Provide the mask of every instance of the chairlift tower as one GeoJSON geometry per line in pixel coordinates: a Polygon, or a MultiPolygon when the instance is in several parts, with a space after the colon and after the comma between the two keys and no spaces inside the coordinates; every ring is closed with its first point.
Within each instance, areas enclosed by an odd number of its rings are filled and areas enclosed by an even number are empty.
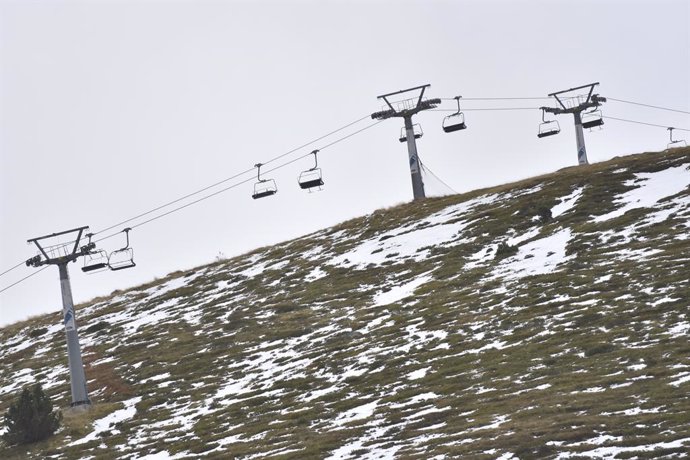
{"type": "Polygon", "coordinates": [[[419,159],[416,144],[416,136],[412,119],[413,116],[421,111],[434,108],[441,103],[441,99],[423,99],[423,95],[430,84],[424,85],[378,96],[377,99],[383,99],[390,109],[377,112],[371,114],[371,118],[381,120],[396,117],[404,119],[404,127],[406,134],[406,138],[413,191],[414,200],[425,198],[425,192],[421,174],[419,159]],[[420,91],[417,97],[391,102],[390,97],[414,91],[420,91]]]}
{"type": "Polygon", "coordinates": [[[91,402],[88,396],[86,381],[76,323],[73,300],[67,265],[71,262],[76,261],[78,257],[90,254],[95,247],[95,243],[89,242],[86,246],[78,247],[83,233],[89,227],[82,227],[28,240],[28,243],[34,243],[38,248],[41,254],[26,261],[26,265],[36,267],[44,265],[57,265],[59,270],[63,307],[63,321],[66,333],[68,352],[68,363],[70,371],[72,401],[71,406],[89,406],[91,402]],[[70,243],[61,245],[49,246],[42,246],[41,241],[50,238],[58,237],[76,232],[76,236],[73,247],[70,243]]]}
{"type": "MultiPolygon", "coordinates": [[[[591,109],[595,110],[604,102],[606,102],[606,98],[602,97],[597,94],[593,94],[594,87],[600,84],[598,82],[581,86],[549,94],[547,95],[555,98],[560,106],[555,108],[549,107],[540,107],[543,111],[557,115],[570,113],[574,116],[577,147],[578,162],[581,166],[588,163],[583,130],[582,112],[591,109]],[[559,95],[586,88],[590,88],[584,102],[578,97],[578,104],[568,107],[564,104],[559,95]]],[[[598,119],[588,123],[583,127],[591,127],[600,126],[604,123],[600,117],[598,119]]]]}

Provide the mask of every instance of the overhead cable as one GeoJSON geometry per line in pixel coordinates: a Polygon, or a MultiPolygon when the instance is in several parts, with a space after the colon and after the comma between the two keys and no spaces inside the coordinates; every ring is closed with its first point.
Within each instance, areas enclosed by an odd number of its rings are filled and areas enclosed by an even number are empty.
{"type": "MultiPolygon", "coordinates": [[[[177,203],[191,197],[199,194],[244,175],[254,171],[255,168],[250,168],[234,175],[173,200],[147,211],[98,231],[93,234],[95,235],[103,233],[150,214],[177,203]]],[[[310,145],[322,140],[355,124],[369,118],[369,114],[328,133],[279,155],[262,163],[269,164],[310,145]]]]}
{"type": "MultiPolygon", "coordinates": [[[[550,97],[482,97],[484,98],[478,97],[461,97],[461,100],[465,101],[466,100],[486,101],[495,100],[547,100],[552,98],[550,97]]],[[[450,101],[453,100],[457,100],[454,98],[441,98],[441,100],[446,100],[450,101]]]]}
{"type": "Polygon", "coordinates": [[[656,127],[667,129],[669,128],[673,128],[674,130],[690,132],[690,129],[681,128],[675,127],[671,127],[666,125],[662,125],[649,123],[626,119],[624,119],[608,116],[602,116],[602,118],[632,123],[656,127]]]}
{"type": "MultiPolygon", "coordinates": [[[[206,200],[210,198],[230,190],[246,183],[253,181],[255,177],[251,177],[209,194],[190,202],[144,221],[133,225],[132,228],[137,228],[164,217],[206,200]]],[[[380,120],[367,126],[325,145],[318,149],[320,151],[324,150],[357,134],[376,126],[384,120],[380,120]]],[[[265,171],[267,173],[273,172],[298,161],[311,155],[311,153],[309,153],[293,159],[265,171]]],[[[102,241],[109,238],[117,235],[122,232],[118,232],[96,240],[96,242],[102,241]]]]}
{"type": "Polygon", "coordinates": [[[625,103],[635,105],[658,109],[663,110],[680,113],[686,114],[690,114],[690,111],[687,111],[658,106],[630,101],[618,99],[607,97],[607,101],[608,100],[625,103]]]}
{"type": "MultiPolygon", "coordinates": [[[[161,210],[235,179],[254,171],[256,168],[250,168],[214,183],[163,204],[93,233],[93,235],[101,234],[113,229],[161,210]]],[[[263,164],[268,164],[274,162],[310,145],[327,138],[356,124],[370,117],[370,115],[366,115],[343,126],[301,145],[265,161],[263,164]]],[[[335,144],[351,137],[363,131],[372,127],[379,123],[374,123],[323,146],[321,150],[325,149],[335,144]]],[[[195,201],[189,205],[197,203],[217,194],[253,180],[253,178],[251,178],[195,201]]],[[[0,277],[24,265],[26,261],[21,261],[14,266],[1,273],[0,277]]],[[[158,219],[163,216],[187,207],[187,205],[185,205],[163,214],[147,221],[145,223],[158,219]]],[[[46,249],[52,249],[75,243],[73,240],[68,242],[47,246],[46,249]]],[[[121,231],[114,233],[93,241],[96,242],[105,240],[120,234],[121,231]]],[[[144,224],[140,223],[132,227],[135,228],[144,224]]],[[[274,168],[266,172],[273,171],[278,168],[274,168]]],[[[310,154],[297,158],[301,159],[310,154]]],[[[280,166],[282,167],[293,162],[291,162],[280,166]]]]}
{"type": "Polygon", "coordinates": [[[25,264],[25,261],[22,261],[16,265],[0,273],[0,276],[2,276],[25,264]]]}
{"type": "MultiPolygon", "coordinates": [[[[505,107],[501,108],[463,108],[461,112],[470,111],[502,111],[525,110],[540,110],[540,107],[505,107]]],[[[437,108],[435,109],[430,109],[430,111],[447,112],[457,112],[457,109],[443,109],[437,108]]]]}
{"type": "Polygon", "coordinates": [[[1,293],[26,280],[38,274],[43,271],[49,267],[49,265],[47,265],[37,271],[32,272],[31,274],[1,289],[0,288],[0,293],[1,293]]]}

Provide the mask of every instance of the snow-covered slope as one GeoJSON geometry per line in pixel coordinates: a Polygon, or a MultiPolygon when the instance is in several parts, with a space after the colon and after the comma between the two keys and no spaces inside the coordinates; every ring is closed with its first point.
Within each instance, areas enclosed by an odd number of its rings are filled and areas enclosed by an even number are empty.
{"type": "MultiPolygon", "coordinates": [[[[89,413],[66,413],[65,427],[51,440],[26,448],[0,447],[0,457],[69,458],[529,458],[677,458],[690,451],[690,317],[690,149],[669,152],[636,155],[490,189],[383,210],[300,239],[185,272],[77,307],[77,315],[93,406],[89,413]]],[[[0,329],[0,409],[4,410],[19,388],[39,380],[62,408],[70,403],[63,331],[55,314],[0,329]]]]}

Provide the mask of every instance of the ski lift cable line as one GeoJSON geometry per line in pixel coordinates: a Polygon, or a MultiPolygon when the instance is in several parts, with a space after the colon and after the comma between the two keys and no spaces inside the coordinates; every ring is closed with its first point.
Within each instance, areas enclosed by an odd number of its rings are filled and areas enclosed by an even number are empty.
{"type": "MultiPolygon", "coordinates": [[[[190,193],[152,209],[98,231],[93,233],[96,235],[103,233],[150,214],[189,198],[249,173],[253,173],[254,168],[250,168],[234,175],[190,193]]],[[[366,115],[337,129],[281,154],[266,161],[262,164],[269,164],[323,139],[354,125],[368,118],[370,115],[366,115]]]]}
{"type": "MultiPolygon", "coordinates": [[[[131,227],[132,229],[137,228],[203,201],[224,192],[253,181],[252,177],[229,186],[225,188],[204,196],[194,201],[190,202],[144,221],[136,224],[131,227]]],[[[383,120],[380,120],[323,146],[318,150],[324,150],[355,135],[371,128],[383,122],[383,120]]],[[[266,172],[273,172],[298,161],[313,154],[310,152],[267,170],[266,172]]],[[[1,293],[15,286],[46,269],[49,266],[46,266],[41,269],[0,290],[1,293]]],[[[123,232],[119,231],[94,241],[99,242],[119,235],[123,232]]],[[[25,264],[23,263],[16,265],[13,269],[25,264]]]]}
{"type": "MultiPolygon", "coordinates": [[[[198,203],[244,184],[254,181],[254,177],[251,177],[204,196],[198,199],[185,204],[132,226],[132,229],[137,228],[191,206],[198,203]]],[[[373,127],[381,123],[383,120],[378,121],[351,133],[323,146],[317,150],[321,151],[326,149],[353,136],[373,127]]],[[[313,154],[310,152],[281,164],[265,171],[265,173],[273,172],[309,156],[313,154]]],[[[118,232],[95,241],[98,242],[115,236],[122,232],[118,232]]]]}
{"type": "MultiPolygon", "coordinates": [[[[552,98],[550,97],[463,97],[460,99],[465,100],[485,101],[496,100],[547,100],[552,98]]],[[[451,101],[455,100],[455,98],[441,98],[442,101],[451,101]]]]}
{"type": "MultiPolygon", "coordinates": [[[[463,108],[462,110],[463,112],[468,111],[502,111],[525,110],[540,110],[540,107],[504,107],[502,108],[463,108]]],[[[429,111],[446,112],[456,112],[456,109],[441,109],[437,108],[435,109],[429,109],[429,111]]]]}
{"type": "Polygon", "coordinates": [[[23,278],[1,289],[0,288],[0,293],[1,293],[21,283],[34,276],[39,274],[41,272],[50,267],[50,265],[46,265],[37,271],[35,271],[23,278]]]}
{"type": "MultiPolygon", "coordinates": [[[[649,123],[626,119],[619,118],[608,116],[604,116],[601,118],[632,123],[650,126],[662,128],[667,129],[669,128],[669,126],[649,123]]],[[[672,127],[674,130],[690,132],[690,129],[674,127],[672,127]]]]}
{"type": "Polygon", "coordinates": [[[16,265],[0,273],[0,276],[2,276],[8,273],[9,273],[17,268],[24,265],[25,264],[24,260],[16,265]]]}
{"type": "Polygon", "coordinates": [[[687,111],[658,106],[630,101],[608,97],[607,99],[613,101],[646,107],[648,107],[663,110],[680,113],[686,114],[690,114],[690,111],[687,111]]]}
{"type": "MultiPolygon", "coordinates": [[[[239,186],[254,181],[254,176],[241,181],[192,201],[146,220],[131,226],[132,230],[169,215],[220,194],[235,188],[239,186]]],[[[326,149],[353,136],[371,128],[383,122],[383,120],[378,121],[351,133],[321,147],[319,151],[326,149]]],[[[267,173],[273,172],[312,155],[310,152],[281,164],[265,171],[267,173]]],[[[120,234],[122,232],[117,232],[94,241],[99,242],[120,234]]]]}
{"type": "MultiPolygon", "coordinates": [[[[122,221],[93,233],[93,235],[101,234],[118,227],[156,212],[211,189],[249,173],[253,173],[256,168],[251,168],[234,175],[173,200],[122,221]]],[[[299,146],[283,153],[264,162],[264,164],[269,164],[323,139],[327,138],[364,120],[370,118],[369,114],[362,117],[299,146]]],[[[323,149],[327,148],[360,132],[373,126],[373,124],[354,132],[327,145],[321,148],[323,149]]],[[[45,247],[46,251],[72,244],[74,240],[62,243],[56,244],[45,247]]],[[[14,266],[1,273],[0,277],[24,265],[26,261],[21,261],[14,266]]],[[[120,231],[94,241],[95,242],[102,241],[120,234],[120,231]]],[[[248,182],[248,179],[242,183],[248,182]]],[[[305,158],[303,156],[298,159],[305,158]]]]}
{"type": "MultiPolygon", "coordinates": [[[[253,173],[256,168],[250,168],[241,172],[217,182],[158,206],[154,208],[124,220],[93,233],[94,236],[101,234],[118,227],[156,212],[160,210],[173,205],[235,179],[249,173],[253,173]]],[[[264,162],[263,164],[269,164],[312,144],[319,141],[369,118],[369,114],[337,129],[279,155],[264,162]]],[[[73,243],[73,241],[65,243],[48,246],[45,249],[51,249],[73,243]]],[[[95,241],[102,241],[103,238],[95,241]]]]}
{"type": "MultiPolygon", "coordinates": [[[[250,168],[241,172],[195,191],[146,211],[137,215],[121,221],[117,223],[93,233],[93,235],[101,234],[118,227],[156,212],[173,205],[225,183],[249,173],[253,173],[256,168],[250,168]]],[[[341,127],[279,155],[264,162],[264,164],[268,164],[284,157],[314,143],[324,139],[336,133],[354,125],[370,117],[366,115],[341,127]]],[[[54,245],[56,248],[65,244],[54,245]]],[[[69,241],[67,244],[74,243],[69,241]]],[[[96,241],[102,241],[102,238],[96,241]]]]}

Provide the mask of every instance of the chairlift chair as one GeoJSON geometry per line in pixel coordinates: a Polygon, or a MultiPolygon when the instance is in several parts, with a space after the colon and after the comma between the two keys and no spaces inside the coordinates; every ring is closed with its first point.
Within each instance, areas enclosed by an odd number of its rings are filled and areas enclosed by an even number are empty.
{"type": "MultiPolygon", "coordinates": [[[[420,124],[414,124],[413,127],[414,138],[417,139],[421,138],[423,135],[423,131],[420,124]]],[[[404,126],[401,130],[399,140],[402,144],[403,143],[407,141],[407,134],[406,129],[404,126]]]]}
{"type": "Polygon", "coordinates": [[[539,124],[538,132],[537,136],[540,138],[551,136],[560,133],[560,126],[557,120],[545,120],[545,115],[546,111],[542,108],[542,123],[539,124]]]}
{"type": "Polygon", "coordinates": [[[595,127],[601,127],[604,123],[601,111],[602,110],[596,109],[593,110],[585,113],[582,118],[582,127],[584,128],[591,129],[595,127]]]}
{"type": "Polygon", "coordinates": [[[457,96],[453,99],[455,99],[457,103],[457,112],[447,116],[443,120],[442,125],[443,131],[447,133],[454,132],[460,130],[466,129],[465,119],[464,115],[461,111],[459,101],[462,96],[457,96]]]}
{"type": "Polygon", "coordinates": [[[666,129],[669,131],[669,139],[670,141],[667,146],[667,149],[679,148],[688,146],[685,140],[681,139],[674,140],[673,137],[673,133],[674,127],[670,127],[666,129]]]}
{"type": "Polygon", "coordinates": [[[83,272],[92,274],[109,269],[109,264],[107,251],[95,249],[95,244],[91,240],[93,236],[92,232],[85,235],[88,237],[88,243],[82,248],[84,256],[84,263],[82,269],[83,272]]]}
{"type": "Polygon", "coordinates": [[[318,168],[318,162],[317,157],[318,149],[310,153],[314,155],[315,165],[308,170],[302,172],[298,178],[298,182],[301,189],[305,189],[311,191],[312,188],[319,188],[324,185],[322,177],[322,173],[320,168],[318,168]]]}
{"type": "Polygon", "coordinates": [[[260,167],[264,164],[258,163],[254,166],[257,168],[257,181],[254,186],[254,192],[252,195],[252,199],[257,199],[273,195],[277,193],[277,185],[273,179],[261,179],[260,174],[260,167]]]}
{"type": "Polygon", "coordinates": [[[136,266],[133,256],[133,249],[129,247],[129,232],[132,228],[126,228],[122,231],[126,234],[126,244],[123,248],[113,251],[108,258],[108,264],[111,270],[116,271],[134,267],[136,266]]]}

